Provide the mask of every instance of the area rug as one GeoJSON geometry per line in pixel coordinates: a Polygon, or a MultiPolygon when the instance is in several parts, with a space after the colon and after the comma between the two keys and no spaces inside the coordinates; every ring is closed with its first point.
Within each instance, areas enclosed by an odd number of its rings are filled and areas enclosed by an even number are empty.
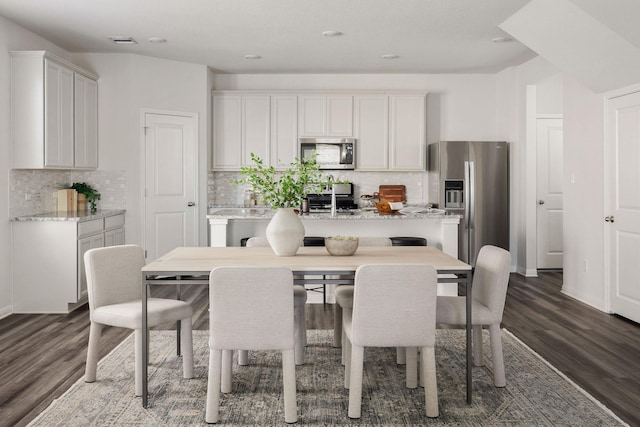
{"type": "MultiPolygon", "coordinates": [[[[436,353],[440,416],[434,420],[425,417],[423,388],[407,389],[404,384],[404,367],[395,364],[395,350],[387,348],[366,349],[363,382],[362,418],[354,420],[347,418],[348,391],[343,388],[343,369],[340,363],[340,348],[332,348],[332,330],[309,330],[305,365],[296,368],[299,425],[470,426],[614,426],[626,425],[610,411],[567,379],[507,331],[503,331],[503,341],[507,388],[493,387],[488,335],[484,335],[486,366],[473,369],[473,403],[467,406],[465,388],[465,343],[463,330],[438,330],[436,353]]],[[[175,335],[169,331],[153,331],[151,338],[149,377],[150,407],[143,410],[140,398],[134,397],[133,337],[128,338],[99,363],[97,381],[90,384],[80,380],[32,422],[31,426],[186,426],[206,425],[204,419],[208,364],[207,331],[194,331],[194,351],[195,379],[182,379],[182,360],[175,356],[175,335]]],[[[222,395],[219,426],[253,426],[284,425],[281,360],[277,352],[256,352],[250,352],[249,366],[234,365],[232,394],[222,395]]]]}

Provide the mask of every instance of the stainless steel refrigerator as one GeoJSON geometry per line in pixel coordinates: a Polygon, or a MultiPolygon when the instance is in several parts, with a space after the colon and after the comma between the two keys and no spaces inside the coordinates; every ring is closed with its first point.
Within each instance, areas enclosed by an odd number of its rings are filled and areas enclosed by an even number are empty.
{"type": "Polygon", "coordinates": [[[428,145],[429,202],[438,207],[451,213],[463,215],[459,227],[459,258],[475,267],[477,255],[483,245],[494,245],[509,250],[509,159],[508,144],[504,142],[476,141],[442,141],[428,145]]]}

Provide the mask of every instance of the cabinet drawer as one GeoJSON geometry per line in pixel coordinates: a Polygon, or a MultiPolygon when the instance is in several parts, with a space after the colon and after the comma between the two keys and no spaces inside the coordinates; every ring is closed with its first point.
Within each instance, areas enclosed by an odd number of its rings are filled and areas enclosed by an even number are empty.
{"type": "Polygon", "coordinates": [[[78,225],[78,238],[85,236],[102,232],[104,229],[104,219],[99,219],[95,220],[81,222],[78,225]]]}
{"type": "Polygon", "coordinates": [[[104,229],[107,230],[123,227],[125,222],[125,218],[124,215],[120,214],[121,215],[117,215],[104,218],[104,229]]]}

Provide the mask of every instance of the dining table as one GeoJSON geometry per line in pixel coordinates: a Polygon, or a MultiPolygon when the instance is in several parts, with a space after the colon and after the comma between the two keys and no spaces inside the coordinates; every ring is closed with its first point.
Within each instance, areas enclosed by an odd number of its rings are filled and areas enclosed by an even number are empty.
{"type": "Polygon", "coordinates": [[[471,323],[472,267],[432,246],[392,246],[388,247],[362,246],[352,256],[331,256],[324,247],[300,247],[295,256],[276,256],[270,247],[178,247],[146,265],[142,269],[142,355],[140,359],[143,385],[142,390],[142,407],[148,407],[148,346],[149,334],[147,312],[147,300],[150,286],[161,285],[195,284],[209,286],[209,274],[213,268],[225,266],[271,266],[288,267],[293,271],[295,284],[321,283],[332,284],[353,284],[353,276],[359,266],[370,264],[420,264],[431,265],[438,273],[438,283],[463,283],[466,288],[466,393],[468,405],[472,400],[472,354],[471,323]]]}

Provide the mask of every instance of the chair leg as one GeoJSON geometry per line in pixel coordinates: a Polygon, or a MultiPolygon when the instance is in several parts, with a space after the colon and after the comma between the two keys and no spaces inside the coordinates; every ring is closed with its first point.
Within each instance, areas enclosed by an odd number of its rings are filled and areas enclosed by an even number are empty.
{"type": "Polygon", "coordinates": [[[238,365],[243,366],[247,365],[248,363],[248,351],[246,350],[239,350],[238,353],[238,365]]]}
{"type": "Polygon", "coordinates": [[[181,320],[181,325],[180,344],[183,361],[183,378],[189,379],[193,378],[193,355],[192,332],[192,321],[190,317],[181,320]]]}
{"type": "Polygon", "coordinates": [[[417,347],[405,347],[406,361],[406,387],[412,389],[417,388],[418,378],[418,360],[417,347]]]}
{"type": "Polygon", "coordinates": [[[482,327],[483,326],[477,325],[473,325],[472,329],[473,349],[473,358],[474,366],[484,366],[483,353],[482,327]]]}
{"type": "Polygon", "coordinates": [[[425,380],[425,399],[426,417],[439,417],[437,383],[436,370],[435,351],[434,347],[421,347],[421,366],[422,376],[425,380]]]}
{"type": "Polygon", "coordinates": [[[232,366],[233,350],[223,350],[221,360],[221,381],[219,382],[221,391],[224,393],[230,393],[232,390],[232,366]]]}
{"type": "Polygon", "coordinates": [[[351,344],[350,342],[350,353],[351,359],[349,364],[351,368],[350,371],[350,380],[349,399],[348,416],[351,418],[360,418],[361,414],[362,387],[363,367],[364,347],[351,344]]]}
{"type": "Polygon", "coordinates": [[[293,423],[297,422],[296,384],[295,371],[295,349],[282,350],[283,382],[284,403],[285,421],[287,423],[293,423]]]}
{"type": "Polygon", "coordinates": [[[407,363],[406,360],[406,349],[403,347],[397,347],[396,350],[396,363],[400,365],[407,363]]]}
{"type": "Polygon", "coordinates": [[[342,342],[343,346],[342,346],[344,358],[344,366],[345,366],[344,370],[345,374],[344,379],[344,385],[345,389],[349,389],[350,387],[351,364],[352,354],[352,348],[350,340],[345,336],[342,342]]]}
{"type": "Polygon", "coordinates": [[[103,326],[103,325],[91,321],[90,328],[87,355],[85,373],[85,382],[90,383],[96,381],[97,365],[99,357],[99,343],[103,326]]]}
{"type": "Polygon", "coordinates": [[[209,363],[209,369],[207,391],[205,421],[208,423],[217,423],[219,416],[220,384],[221,380],[222,358],[222,351],[218,350],[210,350],[209,363]]]}
{"type": "Polygon", "coordinates": [[[490,343],[493,361],[494,377],[494,385],[497,387],[506,387],[506,382],[501,338],[501,330],[499,324],[493,324],[489,326],[490,338],[490,343]]]}
{"type": "Polygon", "coordinates": [[[341,363],[346,366],[346,359],[347,361],[346,352],[346,346],[345,342],[347,341],[346,334],[344,329],[345,319],[346,319],[352,316],[352,308],[343,309],[342,306],[340,310],[342,314],[341,321],[341,343],[342,347],[341,356],[341,363]]]}
{"type": "Polygon", "coordinates": [[[135,383],[135,396],[142,396],[142,373],[140,367],[142,360],[142,335],[143,331],[140,329],[135,329],[134,333],[135,343],[135,365],[134,369],[135,383]]]}
{"type": "Polygon", "coordinates": [[[342,331],[342,307],[338,303],[334,303],[334,328],[333,343],[333,347],[341,347],[343,334],[342,331]]]}
{"type": "Polygon", "coordinates": [[[306,327],[305,320],[305,301],[295,301],[294,312],[294,324],[295,346],[295,365],[304,365],[306,327]]]}

